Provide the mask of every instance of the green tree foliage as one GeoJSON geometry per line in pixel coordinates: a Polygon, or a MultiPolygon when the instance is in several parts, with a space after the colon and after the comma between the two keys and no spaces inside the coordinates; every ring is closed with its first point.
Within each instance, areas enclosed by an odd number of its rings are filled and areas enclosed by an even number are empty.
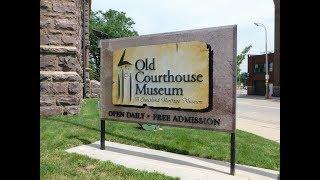
{"type": "Polygon", "coordinates": [[[247,72],[244,72],[240,73],[240,74],[238,78],[239,79],[239,83],[242,83],[244,85],[242,86],[247,86],[248,74],[247,72]]]}
{"type": "Polygon", "coordinates": [[[90,47],[90,66],[91,70],[90,75],[90,79],[95,79],[100,81],[100,52],[98,47],[99,41],[101,38],[96,32],[98,31],[106,34],[107,38],[115,38],[135,36],[139,34],[132,28],[135,23],[130,17],[127,17],[125,12],[119,12],[115,10],[110,9],[107,12],[99,11],[96,12],[92,11],[89,27],[90,47]]]}
{"type": "Polygon", "coordinates": [[[237,84],[238,84],[242,83],[240,81],[241,77],[240,72],[241,72],[240,67],[241,64],[245,58],[247,54],[252,47],[252,45],[248,45],[250,46],[246,46],[238,56],[237,54],[237,84]]]}
{"type": "Polygon", "coordinates": [[[99,78],[100,74],[97,74],[101,71],[97,70],[97,67],[95,61],[91,60],[89,62],[89,67],[91,70],[89,74],[91,80],[92,79],[99,80],[99,78]]]}

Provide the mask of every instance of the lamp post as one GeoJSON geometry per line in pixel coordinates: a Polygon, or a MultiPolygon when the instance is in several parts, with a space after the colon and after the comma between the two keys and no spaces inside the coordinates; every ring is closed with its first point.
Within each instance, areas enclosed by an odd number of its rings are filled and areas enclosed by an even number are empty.
{"type": "Polygon", "coordinates": [[[267,46],[267,30],[266,28],[263,24],[259,23],[253,23],[257,26],[263,27],[265,31],[265,73],[266,71],[265,77],[265,81],[266,89],[265,98],[268,99],[269,95],[269,89],[268,82],[269,78],[268,69],[269,69],[268,66],[268,61],[267,46]]]}

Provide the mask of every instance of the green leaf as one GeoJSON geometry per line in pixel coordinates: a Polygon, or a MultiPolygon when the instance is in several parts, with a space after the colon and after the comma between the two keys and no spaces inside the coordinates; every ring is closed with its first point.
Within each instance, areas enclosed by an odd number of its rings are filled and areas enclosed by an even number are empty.
{"type": "Polygon", "coordinates": [[[90,75],[90,79],[92,78],[96,80],[100,81],[100,48],[99,50],[98,45],[100,38],[94,33],[93,29],[107,34],[108,38],[117,38],[124,37],[137,36],[138,32],[134,30],[133,25],[136,23],[129,17],[127,17],[125,12],[121,12],[114,10],[110,9],[104,12],[100,10],[98,11],[92,11],[92,12],[89,24],[89,29],[90,49],[89,47],[90,66],[91,70],[90,75]]]}

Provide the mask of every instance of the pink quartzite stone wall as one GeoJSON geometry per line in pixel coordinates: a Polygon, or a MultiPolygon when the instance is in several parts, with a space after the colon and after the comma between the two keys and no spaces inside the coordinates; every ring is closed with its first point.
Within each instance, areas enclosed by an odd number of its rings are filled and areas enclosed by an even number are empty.
{"type": "Polygon", "coordinates": [[[89,45],[89,34],[88,23],[89,23],[91,0],[40,0],[40,74],[42,79],[40,81],[40,103],[41,115],[74,114],[79,113],[83,96],[83,83],[89,74],[84,73],[84,69],[87,69],[87,60],[89,45]]]}
{"type": "Polygon", "coordinates": [[[83,6],[82,0],[40,0],[40,5],[40,70],[49,71],[74,71],[78,73],[82,78],[83,74],[83,50],[82,46],[83,36],[83,28],[82,24],[83,20],[82,16],[83,6]],[[67,51],[68,48],[73,50],[67,51]]]}
{"type": "Polygon", "coordinates": [[[87,97],[94,98],[99,98],[100,96],[100,90],[101,92],[100,86],[100,82],[95,80],[90,80],[89,86],[88,93],[87,97]]]}
{"type": "Polygon", "coordinates": [[[64,114],[65,115],[72,115],[77,114],[80,112],[82,97],[82,86],[81,77],[75,72],[50,71],[40,71],[40,116],[60,115],[64,114]]]}

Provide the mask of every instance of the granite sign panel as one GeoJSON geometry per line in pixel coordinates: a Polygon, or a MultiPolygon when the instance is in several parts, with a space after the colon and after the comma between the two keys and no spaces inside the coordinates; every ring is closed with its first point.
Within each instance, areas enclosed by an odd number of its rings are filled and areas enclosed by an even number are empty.
{"type": "Polygon", "coordinates": [[[207,129],[230,132],[234,132],[235,128],[236,70],[236,25],[167,33],[115,39],[108,39],[100,41],[101,55],[101,119],[131,122],[137,122],[168,125],[207,129]]]}

